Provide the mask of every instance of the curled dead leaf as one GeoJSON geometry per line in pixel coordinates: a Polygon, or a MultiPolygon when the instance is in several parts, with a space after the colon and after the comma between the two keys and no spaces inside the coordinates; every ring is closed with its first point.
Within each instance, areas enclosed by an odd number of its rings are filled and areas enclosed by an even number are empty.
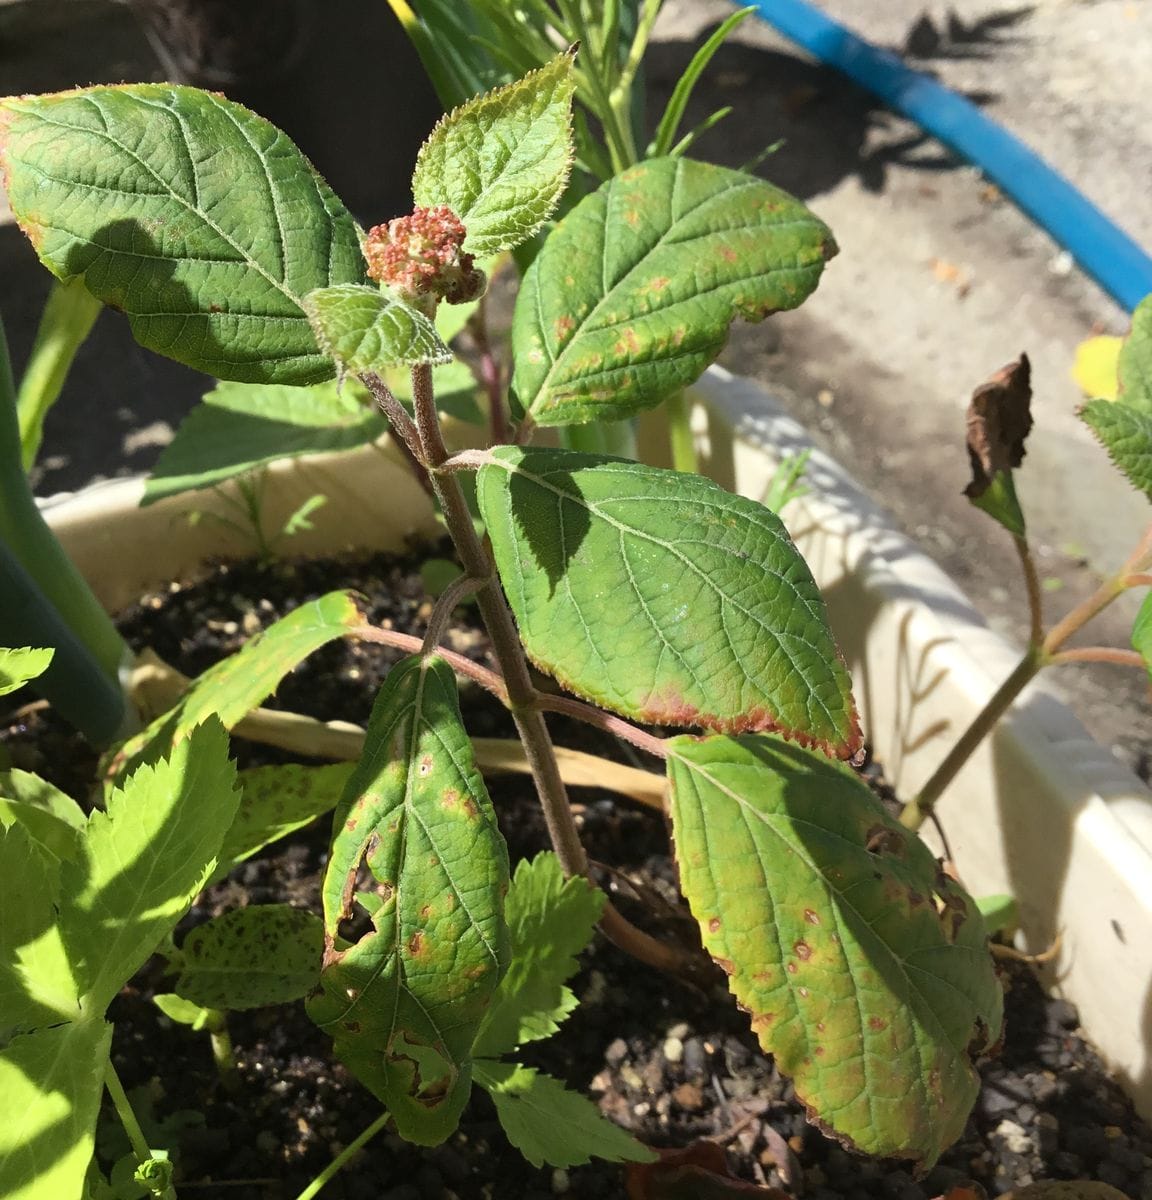
{"type": "Polygon", "coordinates": [[[973,477],[964,494],[975,500],[986,492],[996,475],[1020,466],[1025,454],[1025,442],[1033,423],[1030,411],[1031,390],[1030,363],[1025,353],[1018,360],[1004,367],[974,391],[967,413],[967,444],[973,477]]]}

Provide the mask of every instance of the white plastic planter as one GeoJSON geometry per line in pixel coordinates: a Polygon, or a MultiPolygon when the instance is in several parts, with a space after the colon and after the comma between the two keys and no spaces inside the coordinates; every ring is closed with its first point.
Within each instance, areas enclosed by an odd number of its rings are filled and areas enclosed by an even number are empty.
{"type": "MultiPolygon", "coordinates": [[[[963,879],[976,894],[1010,892],[1019,899],[1025,948],[1039,952],[1061,933],[1061,951],[1052,973],[1055,986],[1079,1008],[1084,1028],[1146,1117],[1152,1117],[1152,793],[1090,737],[1067,708],[1039,687],[1031,688],[954,781],[939,808],[963,879]]],[[[902,535],[837,464],[814,450],[805,479],[813,493],[789,506],[787,520],[828,601],[832,622],[850,667],[867,737],[900,795],[911,796],[1019,659],[1019,652],[993,633],[947,576],[902,535]]],[[[210,558],[248,553],[244,539],[209,518],[188,526],[189,510],[220,511],[211,493],[195,493],[139,510],[140,480],[107,483],[45,504],[49,520],[105,604],[115,609],[171,579],[193,576],[210,558]]],[[[265,491],[266,526],[273,528],[312,494],[325,494],[328,502],[314,514],[315,528],[288,543],[290,554],[400,548],[410,537],[438,533],[430,504],[397,457],[366,450],[280,464],[271,471],[265,491]]],[[[714,367],[697,388],[696,422],[703,452],[717,481],[753,497],[761,497],[781,456],[811,447],[803,430],[756,385],[714,367]]]]}

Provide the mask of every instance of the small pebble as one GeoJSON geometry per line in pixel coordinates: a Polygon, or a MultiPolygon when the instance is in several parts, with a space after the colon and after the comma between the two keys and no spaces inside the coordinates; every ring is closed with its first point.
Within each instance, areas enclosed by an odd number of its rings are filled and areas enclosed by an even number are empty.
{"type": "Polygon", "coordinates": [[[691,1026],[685,1022],[680,1022],[670,1028],[667,1032],[668,1038],[678,1039],[682,1041],[688,1037],[691,1032],[691,1026]]]}
{"type": "Polygon", "coordinates": [[[672,1036],[666,1039],[663,1045],[663,1054],[668,1063],[673,1064],[678,1064],[683,1060],[684,1054],[684,1044],[679,1037],[672,1036]]]}
{"type": "Polygon", "coordinates": [[[567,1171],[563,1169],[557,1168],[552,1172],[551,1185],[551,1189],[554,1195],[564,1195],[570,1190],[570,1179],[567,1171]]]}
{"type": "Polygon", "coordinates": [[[622,1038],[617,1038],[611,1042],[605,1051],[604,1056],[606,1062],[613,1067],[618,1067],[628,1055],[628,1047],[626,1042],[622,1038]]]}

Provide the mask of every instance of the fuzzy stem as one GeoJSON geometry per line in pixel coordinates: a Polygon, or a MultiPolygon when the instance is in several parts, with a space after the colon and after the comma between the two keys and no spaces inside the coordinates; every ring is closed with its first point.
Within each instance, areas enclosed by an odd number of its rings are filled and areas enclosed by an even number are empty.
{"type": "Polygon", "coordinates": [[[389,1119],[389,1113],[385,1111],[335,1157],[321,1173],[297,1196],[296,1200],[313,1200],[319,1194],[368,1142],[384,1129],[389,1119]]]}
{"type": "Polygon", "coordinates": [[[1143,656],[1136,651],[1118,648],[1097,646],[1093,647],[1075,648],[1058,652],[1050,658],[1051,664],[1058,665],[1075,662],[1104,663],[1144,668],[1145,664],[1143,656]]]}
{"type": "Polygon", "coordinates": [[[475,312],[469,322],[469,330],[479,356],[479,379],[488,400],[490,438],[493,445],[506,443],[509,437],[507,415],[505,408],[500,366],[492,350],[488,333],[486,297],[482,297],[475,312]]]}
{"type": "Polygon", "coordinates": [[[539,708],[574,718],[630,743],[642,751],[661,759],[667,759],[667,751],[664,740],[643,730],[620,718],[569,697],[549,695],[537,691],[536,704],[539,708]]]}
{"type": "Polygon", "coordinates": [[[1044,636],[1041,591],[1035,563],[1027,538],[1013,534],[1013,541],[1019,557],[1024,578],[1029,609],[1030,629],[1029,645],[1035,647],[1042,643],[1044,636]]]}
{"type": "MultiPolygon", "coordinates": [[[[478,537],[459,480],[452,474],[439,474],[435,469],[448,459],[436,413],[430,366],[415,366],[412,371],[414,405],[424,460],[428,464],[448,529],[467,575],[486,580],[476,598],[507,688],[509,704],[540,799],[551,842],[566,875],[589,877],[589,862],[580,839],[546,723],[536,703],[536,694],[513,617],[497,584],[490,557],[478,537]]],[[[684,973],[691,972],[691,956],[662,945],[657,955],[650,937],[635,929],[606,903],[603,925],[616,943],[638,958],[662,969],[669,969],[668,958],[675,958],[684,973]]]]}
{"type": "Polygon", "coordinates": [[[425,656],[437,653],[439,645],[456,608],[460,603],[486,584],[487,579],[477,579],[465,574],[453,580],[437,599],[433,608],[421,646],[420,653],[425,656]]]}

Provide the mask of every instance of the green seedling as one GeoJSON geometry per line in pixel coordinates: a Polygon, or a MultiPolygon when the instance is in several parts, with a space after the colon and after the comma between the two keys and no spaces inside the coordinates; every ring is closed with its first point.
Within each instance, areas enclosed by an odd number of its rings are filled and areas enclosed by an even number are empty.
{"type": "MultiPolygon", "coordinates": [[[[696,980],[710,967],[698,948],[641,932],[596,888],[544,714],[557,711],[622,738],[666,767],[672,837],[686,899],[706,948],[811,1111],[846,1144],[929,1166],[962,1128],[979,1085],[972,1058],[999,1038],[1002,1004],[978,907],[845,765],[863,746],[849,679],[810,573],[775,513],[701,478],[575,448],[532,445],[536,430],[627,420],[680,394],[720,353],[731,322],[797,306],[814,290],[834,246],[829,230],[797,200],[751,176],[677,156],[653,157],[614,173],[565,210],[561,203],[575,152],[571,103],[581,83],[571,52],[461,106],[434,129],[415,164],[413,213],[363,231],[282,132],[220,96],[167,84],[100,87],[0,103],[0,155],[13,211],[48,269],[124,311],[141,344],[221,377],[212,422],[305,425],[329,401],[333,427],[384,430],[438,504],[462,571],[433,604],[422,639],[372,625],[341,591],[302,605],[186,688],[171,708],[107,756],[108,813],[89,818],[88,829],[125,831],[124,800],[168,770],[170,785],[131,832],[134,864],[179,850],[183,884],[140,912],[148,888],[120,874],[106,879],[112,848],[91,847],[85,871],[36,909],[35,928],[9,930],[19,994],[41,1000],[27,978],[60,979],[45,1007],[27,1007],[0,1062],[6,1097],[33,1113],[67,1095],[71,1114],[45,1146],[27,1123],[4,1123],[18,1196],[79,1195],[108,1047],[102,1009],[140,960],[163,941],[201,883],[335,806],[321,915],[273,905],[227,913],[188,935],[178,953],[175,996],[217,1011],[305,999],[310,1017],[332,1037],[333,1051],[383,1105],[362,1140],[390,1121],[404,1138],[432,1146],[452,1134],[474,1083],[490,1091],[510,1139],[533,1163],[645,1160],[652,1154],[555,1081],[508,1057],[526,1042],[552,1034],[575,1003],[563,984],[593,924],[642,963],[696,980]],[[288,671],[323,644],[344,636],[401,648],[349,766],[277,767],[243,774],[238,798],[219,729],[298,747],[319,732],[328,746],[345,732],[260,707],[288,671]],[[532,246],[512,319],[509,378],[489,376],[483,397],[496,438],[484,449],[451,450],[438,388],[456,378],[442,314],[457,305],[483,313],[484,261],[532,246]],[[480,683],[510,710],[555,852],[512,878],[496,812],[457,701],[458,675],[480,683]],[[473,594],[492,646],[491,670],[441,646],[453,609],[473,594]],[[101,959],[92,959],[89,928],[66,916],[76,904],[101,919],[101,959]],[[559,684],[560,693],[537,688],[529,661],[559,684]],[[662,738],[646,725],[689,731],[662,738]]],[[[22,897],[34,891],[28,866],[0,875],[22,897]]],[[[12,823],[19,856],[31,843],[31,820],[12,823]]],[[[255,437],[231,461],[264,459],[255,437]]],[[[190,475],[172,467],[161,487],[190,475]]]]}

